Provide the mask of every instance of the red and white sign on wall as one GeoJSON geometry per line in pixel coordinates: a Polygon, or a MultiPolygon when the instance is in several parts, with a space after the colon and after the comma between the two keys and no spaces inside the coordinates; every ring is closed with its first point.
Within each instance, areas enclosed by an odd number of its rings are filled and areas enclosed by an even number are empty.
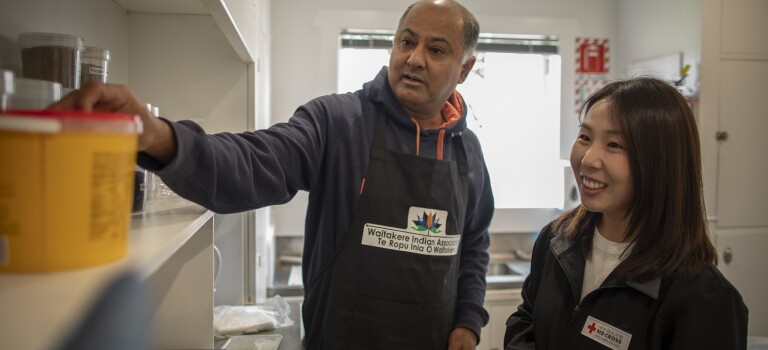
{"type": "Polygon", "coordinates": [[[574,105],[576,114],[580,114],[583,103],[590,95],[594,93],[607,84],[609,71],[610,55],[608,39],[602,38],[583,38],[577,37],[575,45],[574,105]]]}
{"type": "Polygon", "coordinates": [[[576,38],[576,61],[577,73],[586,74],[604,74],[608,73],[609,65],[609,48],[607,39],[587,38],[576,38]]]}

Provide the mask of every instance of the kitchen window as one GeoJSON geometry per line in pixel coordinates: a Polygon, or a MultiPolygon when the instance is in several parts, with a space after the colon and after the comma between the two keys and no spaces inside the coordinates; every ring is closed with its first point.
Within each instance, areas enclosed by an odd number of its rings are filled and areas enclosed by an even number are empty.
{"type": "MultiPolygon", "coordinates": [[[[469,106],[468,125],[479,137],[490,174],[497,208],[563,208],[564,161],[560,160],[561,58],[558,52],[558,41],[556,37],[541,35],[507,35],[482,33],[476,51],[476,63],[465,82],[457,87],[469,106]]],[[[348,30],[341,33],[341,47],[338,57],[338,92],[355,91],[375,76],[382,66],[387,65],[393,38],[393,32],[359,31],[348,30]]]]}

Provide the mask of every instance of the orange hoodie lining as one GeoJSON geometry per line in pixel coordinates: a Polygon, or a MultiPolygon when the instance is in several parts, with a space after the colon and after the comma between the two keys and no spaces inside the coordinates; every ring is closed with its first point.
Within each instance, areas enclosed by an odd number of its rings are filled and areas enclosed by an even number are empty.
{"type": "MultiPolygon", "coordinates": [[[[440,130],[438,137],[437,152],[437,159],[442,160],[443,158],[443,147],[445,131],[445,128],[455,123],[460,119],[463,112],[464,105],[463,105],[462,100],[458,91],[454,91],[442,108],[441,112],[444,122],[439,128],[440,130]]],[[[420,126],[415,119],[411,118],[411,120],[416,127],[416,155],[419,155],[420,133],[420,126]]]]}

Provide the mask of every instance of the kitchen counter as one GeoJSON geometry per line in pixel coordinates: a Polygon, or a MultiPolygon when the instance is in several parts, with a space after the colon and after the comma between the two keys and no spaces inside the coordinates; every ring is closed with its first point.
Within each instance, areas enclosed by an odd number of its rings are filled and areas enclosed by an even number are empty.
{"type": "Polygon", "coordinates": [[[227,339],[216,340],[214,345],[216,349],[241,350],[252,350],[256,349],[255,342],[258,338],[267,335],[277,334],[282,335],[282,339],[277,350],[303,350],[301,342],[303,334],[301,315],[301,303],[304,298],[289,298],[285,297],[291,309],[291,313],[289,316],[295,323],[288,327],[279,328],[271,331],[266,331],[253,334],[234,336],[227,339]]]}

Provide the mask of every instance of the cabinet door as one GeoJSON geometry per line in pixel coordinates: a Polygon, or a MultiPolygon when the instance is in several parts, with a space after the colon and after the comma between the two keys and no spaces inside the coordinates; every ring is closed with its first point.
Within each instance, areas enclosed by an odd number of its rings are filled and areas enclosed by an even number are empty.
{"type": "Polygon", "coordinates": [[[506,329],[506,321],[511,314],[517,310],[518,302],[507,303],[498,305],[491,307],[489,325],[492,325],[492,331],[487,340],[488,344],[490,350],[502,350],[504,346],[503,342],[506,329]]]}
{"type": "Polygon", "coordinates": [[[768,147],[768,137],[764,136],[768,129],[768,102],[765,94],[768,89],[768,62],[753,60],[722,60],[721,65],[721,75],[719,129],[728,133],[728,139],[719,143],[717,206],[717,226],[721,228],[752,227],[768,227],[768,183],[768,157],[764,154],[768,147]]]}
{"type": "Polygon", "coordinates": [[[768,336],[768,301],[765,296],[768,295],[768,281],[765,277],[765,268],[768,264],[768,254],[765,253],[768,246],[768,228],[757,229],[719,230],[717,236],[717,245],[719,256],[719,269],[728,280],[735,286],[742,296],[749,310],[749,336],[768,336]],[[727,250],[731,256],[730,260],[723,255],[727,250]]]}
{"type": "Polygon", "coordinates": [[[506,321],[511,314],[516,311],[518,306],[522,301],[518,293],[517,296],[501,301],[486,302],[485,307],[489,314],[489,322],[481,331],[481,343],[478,345],[477,350],[500,350],[504,348],[503,340],[506,329],[506,321]]]}
{"type": "Polygon", "coordinates": [[[726,0],[722,2],[722,53],[727,54],[745,54],[768,55],[768,41],[765,36],[768,31],[768,21],[764,20],[768,13],[768,1],[762,0],[726,0]]]}

